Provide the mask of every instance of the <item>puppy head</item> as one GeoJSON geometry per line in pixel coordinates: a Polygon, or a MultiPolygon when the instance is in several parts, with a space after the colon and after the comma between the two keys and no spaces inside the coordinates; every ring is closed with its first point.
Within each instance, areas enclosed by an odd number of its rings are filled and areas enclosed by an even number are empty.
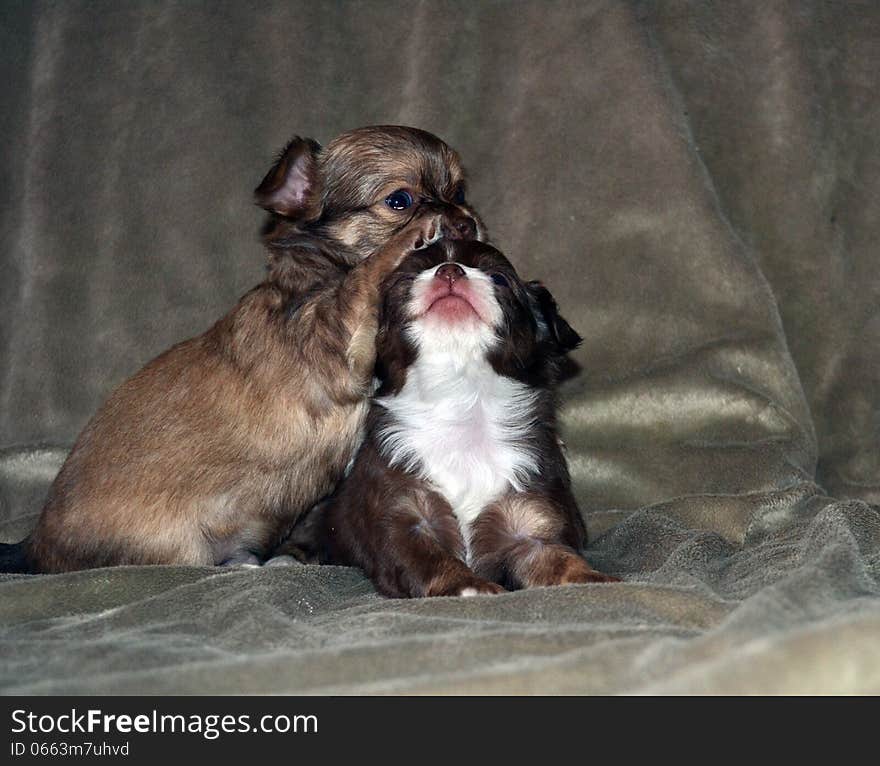
{"type": "Polygon", "coordinates": [[[376,126],[358,129],[342,134],[323,148],[311,139],[293,138],[255,192],[257,203],[271,214],[262,233],[267,244],[283,246],[285,237],[305,232],[335,240],[364,258],[377,249],[418,212],[436,211],[444,216],[446,238],[486,240],[485,227],[466,200],[465,175],[457,153],[434,135],[418,129],[399,126],[376,126]]]}
{"type": "Polygon", "coordinates": [[[377,343],[378,373],[382,386],[380,394],[395,394],[404,386],[407,368],[418,359],[444,368],[457,367],[464,369],[475,359],[484,358],[499,374],[539,386],[551,386],[557,381],[561,362],[566,354],[580,343],[581,338],[560,315],[552,295],[540,282],[523,282],[508,260],[496,249],[482,242],[443,240],[426,249],[411,254],[383,284],[383,299],[377,343]]]}

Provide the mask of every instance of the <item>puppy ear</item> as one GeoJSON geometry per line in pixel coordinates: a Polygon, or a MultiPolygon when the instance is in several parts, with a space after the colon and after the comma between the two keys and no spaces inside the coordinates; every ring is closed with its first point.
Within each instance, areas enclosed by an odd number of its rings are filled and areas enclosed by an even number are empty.
{"type": "Polygon", "coordinates": [[[527,286],[538,328],[538,341],[550,341],[560,353],[565,353],[577,347],[582,341],[581,337],[558,312],[557,304],[549,290],[539,281],[529,281],[527,286]]]}
{"type": "Polygon", "coordinates": [[[267,174],[255,191],[256,203],[268,211],[296,220],[309,221],[320,216],[321,183],[318,174],[317,155],[321,148],[313,139],[294,137],[285,148],[274,165],[267,174]]]}

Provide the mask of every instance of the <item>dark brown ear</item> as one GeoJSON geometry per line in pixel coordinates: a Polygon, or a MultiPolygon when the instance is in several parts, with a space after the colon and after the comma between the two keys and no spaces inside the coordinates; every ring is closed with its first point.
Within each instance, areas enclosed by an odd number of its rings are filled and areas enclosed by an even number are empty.
{"type": "Polygon", "coordinates": [[[550,341],[560,353],[565,353],[577,347],[582,341],[581,337],[559,313],[556,302],[549,290],[539,281],[529,281],[527,286],[531,298],[536,321],[538,325],[538,341],[550,341]]]}
{"type": "Polygon", "coordinates": [[[321,209],[321,186],[318,174],[317,155],[321,148],[313,139],[294,137],[287,145],[274,165],[256,189],[255,196],[257,204],[267,210],[291,219],[306,221],[319,218],[321,209]]]}

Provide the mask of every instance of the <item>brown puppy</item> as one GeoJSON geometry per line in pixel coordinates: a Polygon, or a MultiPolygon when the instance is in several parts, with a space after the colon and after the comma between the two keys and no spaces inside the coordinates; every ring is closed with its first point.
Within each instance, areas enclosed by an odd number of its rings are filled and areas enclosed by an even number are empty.
{"type": "Polygon", "coordinates": [[[292,141],[256,191],[257,202],[271,212],[262,236],[269,251],[269,275],[206,333],[172,347],[120,386],[87,425],[55,480],[34,533],[19,547],[19,563],[8,545],[0,554],[5,568],[49,572],[123,564],[188,564],[255,563],[267,556],[307,508],[334,489],[360,438],[372,384],[379,282],[409,253],[439,237],[482,237],[482,226],[464,202],[464,177],[457,155],[438,138],[421,131],[396,126],[360,129],[340,136],[324,149],[307,138],[292,141]]]}
{"type": "Polygon", "coordinates": [[[506,589],[616,580],[592,569],[578,551],[586,544],[586,530],[571,490],[566,462],[557,437],[554,393],[564,356],[582,340],[558,313],[552,295],[537,282],[523,283],[505,257],[483,242],[443,241],[409,256],[385,282],[377,343],[377,369],[381,384],[369,416],[365,439],[348,477],[313,524],[321,531],[324,562],[360,566],[385,596],[405,597],[496,593],[506,589]]]}

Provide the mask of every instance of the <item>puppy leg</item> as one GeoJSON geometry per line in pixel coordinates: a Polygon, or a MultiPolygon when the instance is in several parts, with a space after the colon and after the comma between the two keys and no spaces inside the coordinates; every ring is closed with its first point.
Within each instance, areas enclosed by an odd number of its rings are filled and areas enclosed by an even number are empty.
{"type": "Polygon", "coordinates": [[[481,576],[522,588],[594,582],[617,582],[618,578],[598,572],[565,540],[570,537],[566,528],[569,522],[562,511],[547,498],[537,495],[522,493],[508,496],[484,510],[472,525],[471,548],[473,570],[481,576]]]}
{"type": "Polygon", "coordinates": [[[504,592],[503,588],[476,575],[465,563],[465,546],[457,519],[445,500],[433,492],[417,491],[393,508],[386,554],[379,569],[377,582],[400,590],[402,595],[417,596],[469,596],[504,592]]]}
{"type": "Polygon", "coordinates": [[[336,297],[339,318],[349,337],[346,349],[346,358],[353,377],[360,384],[370,382],[375,361],[375,339],[378,325],[379,291],[381,283],[401,262],[409,254],[441,238],[443,218],[436,214],[429,214],[416,219],[389,240],[387,244],[352,269],[344,280],[336,297]]]}
{"type": "Polygon", "coordinates": [[[457,519],[446,501],[436,493],[413,487],[404,488],[397,485],[392,493],[383,492],[359,498],[344,496],[329,511],[327,532],[331,551],[326,563],[347,563],[361,567],[383,595],[393,597],[465,596],[503,592],[503,588],[476,575],[464,562],[465,547],[457,519]]]}
{"type": "Polygon", "coordinates": [[[520,576],[524,587],[552,586],[585,583],[597,583],[619,582],[619,578],[596,571],[590,567],[586,560],[575,551],[563,545],[542,545],[531,552],[531,558],[521,562],[522,568],[520,576]]]}

